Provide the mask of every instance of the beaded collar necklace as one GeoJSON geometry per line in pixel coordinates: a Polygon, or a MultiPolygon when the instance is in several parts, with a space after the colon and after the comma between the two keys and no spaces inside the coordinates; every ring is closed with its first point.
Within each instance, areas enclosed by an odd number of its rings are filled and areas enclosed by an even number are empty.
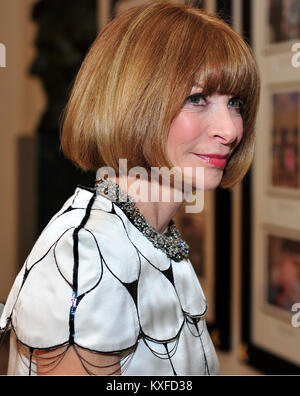
{"type": "Polygon", "coordinates": [[[189,253],[189,245],[183,240],[180,232],[177,228],[173,220],[170,221],[167,232],[163,233],[160,233],[147,222],[145,218],[141,213],[139,209],[135,204],[135,200],[120,189],[119,185],[108,179],[101,178],[96,180],[95,189],[97,194],[99,194],[111,200],[123,211],[131,222],[156,248],[160,249],[166,253],[168,257],[178,262],[184,259],[188,259],[189,253]]]}

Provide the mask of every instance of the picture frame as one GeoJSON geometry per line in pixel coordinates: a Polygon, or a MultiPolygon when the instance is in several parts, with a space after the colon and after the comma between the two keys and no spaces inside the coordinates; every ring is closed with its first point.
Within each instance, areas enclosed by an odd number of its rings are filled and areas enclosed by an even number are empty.
{"type": "MultiPolygon", "coordinates": [[[[264,262],[265,266],[264,283],[265,288],[264,293],[263,311],[274,317],[281,319],[284,323],[289,322],[290,324],[293,314],[293,306],[300,301],[300,232],[288,230],[272,226],[264,226],[265,233],[264,250],[264,262]]],[[[299,357],[299,365],[300,363],[300,355],[299,357]]]]}
{"type": "Polygon", "coordinates": [[[245,290],[245,295],[243,303],[243,340],[246,352],[245,357],[245,362],[269,375],[289,375],[300,374],[300,346],[299,342],[300,310],[298,298],[296,294],[289,303],[284,296],[287,286],[291,284],[291,280],[297,281],[297,291],[300,286],[300,231],[298,230],[263,222],[256,231],[257,235],[254,252],[252,258],[252,269],[248,272],[244,266],[243,275],[243,286],[250,283],[250,290],[245,290]]]}
{"type": "Polygon", "coordinates": [[[255,291],[252,301],[252,342],[263,349],[289,362],[297,367],[300,374],[300,357],[299,328],[292,325],[292,319],[294,314],[292,310],[293,305],[297,303],[297,297],[291,302],[287,308],[283,308],[283,299],[280,294],[284,292],[287,286],[282,286],[289,283],[288,281],[292,274],[292,279],[297,281],[297,287],[300,287],[300,258],[298,257],[300,250],[300,231],[271,224],[262,224],[260,228],[260,243],[256,243],[256,253],[255,262],[253,270],[253,280],[252,287],[255,291]],[[295,277],[288,264],[284,264],[285,259],[285,255],[289,255],[289,261],[295,260],[295,277]],[[276,291],[275,282],[276,275],[278,285],[281,284],[282,292],[276,291]]]}
{"type": "Polygon", "coordinates": [[[267,53],[289,51],[293,42],[300,41],[300,4],[298,0],[289,0],[285,1],[277,0],[263,0],[263,4],[262,4],[264,16],[265,27],[265,37],[264,37],[267,53]]]}
{"type": "Polygon", "coordinates": [[[269,131],[266,144],[269,150],[269,155],[265,155],[268,159],[266,179],[267,193],[271,195],[278,195],[293,198],[300,198],[300,82],[291,83],[273,84],[269,86],[268,92],[267,115],[268,123],[267,127],[269,131]]]}

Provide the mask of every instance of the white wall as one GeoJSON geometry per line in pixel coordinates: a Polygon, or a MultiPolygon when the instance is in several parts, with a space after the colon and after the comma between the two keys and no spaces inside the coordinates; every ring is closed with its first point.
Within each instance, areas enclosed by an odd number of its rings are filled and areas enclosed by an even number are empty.
{"type": "Polygon", "coordinates": [[[0,0],[0,42],[4,44],[6,49],[6,68],[0,68],[0,178],[1,182],[0,193],[0,277],[0,302],[5,300],[18,270],[17,258],[18,254],[17,238],[18,232],[18,201],[17,138],[22,135],[33,135],[41,112],[44,106],[45,100],[38,80],[27,75],[27,70],[34,55],[33,41],[35,32],[35,26],[30,20],[31,7],[35,0],[0,0]]]}

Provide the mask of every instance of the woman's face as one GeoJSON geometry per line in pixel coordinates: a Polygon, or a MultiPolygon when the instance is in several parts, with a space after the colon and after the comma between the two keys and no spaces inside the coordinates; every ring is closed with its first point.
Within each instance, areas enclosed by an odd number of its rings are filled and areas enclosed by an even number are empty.
{"type": "Polygon", "coordinates": [[[242,109],[243,103],[239,98],[233,96],[214,94],[211,96],[206,97],[202,95],[200,87],[193,87],[191,94],[186,100],[185,104],[178,115],[173,119],[170,129],[167,142],[167,151],[170,159],[174,166],[180,167],[182,172],[184,172],[184,167],[191,167],[193,170],[193,186],[201,188],[195,178],[196,174],[195,167],[204,167],[204,189],[209,190],[214,189],[220,184],[226,164],[231,154],[242,139],[243,131],[242,109]]]}

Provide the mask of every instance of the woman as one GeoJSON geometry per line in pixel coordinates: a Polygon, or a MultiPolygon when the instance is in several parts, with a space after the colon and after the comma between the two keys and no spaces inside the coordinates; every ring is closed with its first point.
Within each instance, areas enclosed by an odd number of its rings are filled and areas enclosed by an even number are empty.
{"type": "Polygon", "coordinates": [[[112,21],[97,38],[86,57],[75,82],[65,114],[61,141],[64,153],[83,170],[98,170],[95,189],[78,187],[73,195],[52,219],[41,235],[17,278],[7,301],[0,325],[2,329],[12,329],[9,368],[9,374],[61,374],[202,375],[218,373],[218,361],[205,324],[206,300],[188,257],[188,247],[171,219],[183,203],[174,197],[183,186],[178,181],[187,168],[193,171],[183,182],[190,190],[213,189],[219,185],[228,188],[239,182],[246,172],[252,160],[254,137],[254,126],[259,94],[259,80],[256,64],[247,45],[230,27],[217,18],[185,5],[158,1],[145,6],[134,8],[112,21]],[[136,179],[119,168],[120,159],[126,160],[127,169],[141,169],[140,190],[144,189],[144,197],[149,198],[151,187],[158,188],[156,199],[133,199],[128,192],[135,190],[136,179]],[[176,169],[175,178],[168,184],[165,170],[161,179],[149,180],[153,169],[176,169]],[[199,180],[200,174],[195,171],[204,168],[204,180],[199,180]],[[169,199],[161,199],[165,190],[170,194],[169,199]]]}

